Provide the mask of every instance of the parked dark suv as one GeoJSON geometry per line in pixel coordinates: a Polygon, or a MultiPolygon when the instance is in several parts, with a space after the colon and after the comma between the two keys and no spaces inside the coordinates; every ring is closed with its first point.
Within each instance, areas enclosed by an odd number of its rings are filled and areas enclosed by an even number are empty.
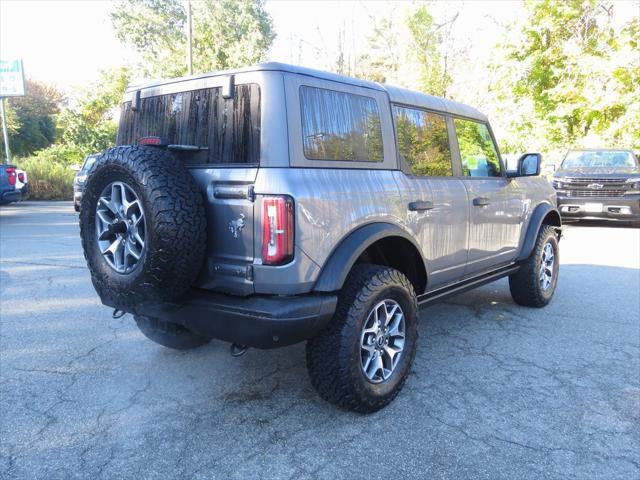
{"type": "Polygon", "coordinates": [[[99,155],[97,154],[91,154],[86,156],[82,165],[75,175],[73,182],[73,189],[74,195],[73,199],[74,203],[74,211],[79,212],[80,210],[85,182],[88,174],[99,155]]]}
{"type": "Polygon", "coordinates": [[[601,219],[617,221],[630,221],[635,226],[640,226],[640,170],[637,158],[631,150],[605,149],[592,149],[590,150],[572,150],[567,153],[560,167],[553,176],[553,185],[557,193],[558,207],[564,220],[601,219]]]}
{"type": "Polygon", "coordinates": [[[409,373],[417,347],[418,307],[508,275],[511,294],[518,304],[541,308],[551,300],[558,280],[560,223],[553,187],[540,174],[540,154],[522,155],[514,172],[505,169],[487,117],[470,106],[403,89],[289,65],[270,63],[249,68],[130,87],[123,102],[116,147],[100,154],[86,180],[80,216],[82,242],[92,281],[103,303],[123,312],[131,312],[143,334],[161,345],[181,349],[197,347],[215,338],[232,342],[236,354],[246,347],[275,348],[307,340],[306,359],[312,383],[322,397],[347,409],[367,412],[378,410],[395,398],[409,373]]]}

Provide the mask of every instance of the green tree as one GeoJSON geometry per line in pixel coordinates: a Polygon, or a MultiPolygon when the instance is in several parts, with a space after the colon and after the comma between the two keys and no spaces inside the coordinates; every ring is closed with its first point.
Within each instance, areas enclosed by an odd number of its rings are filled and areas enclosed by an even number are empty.
{"type": "Polygon", "coordinates": [[[424,5],[399,10],[394,4],[387,16],[377,19],[372,18],[373,22],[372,32],[367,38],[368,52],[358,57],[356,75],[360,77],[375,81],[394,84],[438,96],[447,96],[448,89],[452,82],[449,70],[448,45],[444,44],[449,41],[450,27],[457,18],[457,13],[441,23],[437,23],[424,5]]]}
{"type": "MultiPolygon", "coordinates": [[[[11,97],[5,102],[7,113],[7,125],[9,133],[10,147],[12,154],[19,156],[29,155],[36,151],[52,144],[56,139],[55,118],[59,111],[64,99],[63,95],[53,86],[30,80],[26,80],[26,95],[21,97],[11,97]]],[[[0,149],[4,156],[4,143],[0,149]]]]}
{"type": "Polygon", "coordinates": [[[84,154],[101,151],[115,144],[117,127],[115,119],[119,105],[130,78],[130,71],[125,67],[117,69],[102,71],[99,81],[80,92],[77,105],[62,112],[58,120],[58,129],[60,133],[61,143],[68,147],[75,148],[84,154]]]}
{"type": "Polygon", "coordinates": [[[373,29],[371,34],[367,36],[368,52],[359,57],[357,63],[356,76],[381,83],[401,83],[399,72],[405,53],[400,36],[398,35],[397,20],[392,13],[390,15],[374,21],[373,29]]]}
{"type": "MultiPolygon", "coordinates": [[[[198,73],[242,66],[259,62],[263,59],[275,36],[272,21],[261,0],[201,0],[192,4],[193,60],[194,73],[198,73]]],[[[111,14],[111,19],[118,38],[138,51],[142,59],[141,72],[148,76],[171,77],[183,75],[187,72],[186,57],[186,12],[184,2],[180,0],[120,0],[115,6],[111,14]]]]}
{"type": "Polygon", "coordinates": [[[527,15],[520,28],[512,29],[523,33],[507,47],[508,59],[515,60],[515,69],[511,72],[517,77],[512,86],[515,100],[530,104],[533,117],[519,120],[523,130],[543,127],[545,140],[552,146],[564,147],[580,145],[586,142],[614,145],[624,141],[627,146],[640,146],[640,132],[638,113],[640,102],[640,59],[638,53],[638,18],[633,18],[623,29],[616,29],[612,21],[615,4],[593,0],[544,0],[526,2],[527,15]]]}
{"type": "Polygon", "coordinates": [[[445,97],[452,80],[443,65],[443,57],[439,47],[442,41],[439,31],[443,25],[435,25],[433,18],[425,6],[420,6],[407,14],[406,25],[411,35],[410,55],[414,60],[420,72],[420,89],[427,93],[438,96],[445,97]]]}

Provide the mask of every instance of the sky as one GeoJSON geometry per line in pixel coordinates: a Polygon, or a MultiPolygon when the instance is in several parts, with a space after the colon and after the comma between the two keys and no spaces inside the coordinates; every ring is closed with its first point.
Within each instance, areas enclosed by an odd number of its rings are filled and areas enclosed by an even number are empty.
{"type": "MultiPolygon", "coordinates": [[[[137,54],[121,45],[115,36],[109,18],[109,11],[114,8],[114,3],[107,0],[0,0],[0,59],[22,58],[27,77],[54,84],[67,93],[98,78],[100,70],[135,62],[137,54]]],[[[329,68],[337,60],[340,35],[344,35],[344,47],[348,57],[352,58],[366,51],[366,38],[370,31],[372,19],[410,6],[411,2],[369,1],[313,1],[267,0],[264,5],[273,18],[277,37],[269,52],[269,60],[280,61],[323,69],[329,68]]],[[[449,18],[454,12],[461,12],[455,23],[454,34],[459,42],[468,44],[475,53],[474,57],[481,63],[497,40],[498,29],[495,24],[507,24],[522,14],[521,2],[517,0],[461,0],[429,2],[429,10],[437,20],[449,18]]],[[[615,2],[620,18],[628,18],[638,14],[639,4],[637,0],[623,0],[615,2]]]]}

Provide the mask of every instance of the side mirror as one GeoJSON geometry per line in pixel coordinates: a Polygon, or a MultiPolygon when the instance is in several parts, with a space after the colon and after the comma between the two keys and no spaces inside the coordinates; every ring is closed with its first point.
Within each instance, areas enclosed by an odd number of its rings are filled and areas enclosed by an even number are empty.
{"type": "Polygon", "coordinates": [[[81,166],[76,164],[74,164],[69,166],[69,169],[75,172],[77,172],[81,170],[81,166]]]}
{"type": "Polygon", "coordinates": [[[526,153],[519,158],[517,164],[517,170],[513,172],[508,172],[508,177],[513,177],[536,176],[540,174],[541,162],[542,158],[540,153],[526,153]]]}
{"type": "Polygon", "coordinates": [[[550,164],[546,164],[544,167],[544,171],[547,172],[554,172],[558,169],[557,168],[556,164],[552,163],[550,164]]]}

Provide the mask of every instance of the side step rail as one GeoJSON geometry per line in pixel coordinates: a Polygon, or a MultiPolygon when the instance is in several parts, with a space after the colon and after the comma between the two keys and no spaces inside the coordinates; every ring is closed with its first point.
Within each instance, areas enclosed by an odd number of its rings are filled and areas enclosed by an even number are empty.
{"type": "Polygon", "coordinates": [[[452,296],[494,281],[517,272],[521,266],[517,265],[509,265],[500,269],[478,276],[467,279],[423,294],[418,297],[418,305],[422,307],[441,300],[450,296],[452,296]]]}

